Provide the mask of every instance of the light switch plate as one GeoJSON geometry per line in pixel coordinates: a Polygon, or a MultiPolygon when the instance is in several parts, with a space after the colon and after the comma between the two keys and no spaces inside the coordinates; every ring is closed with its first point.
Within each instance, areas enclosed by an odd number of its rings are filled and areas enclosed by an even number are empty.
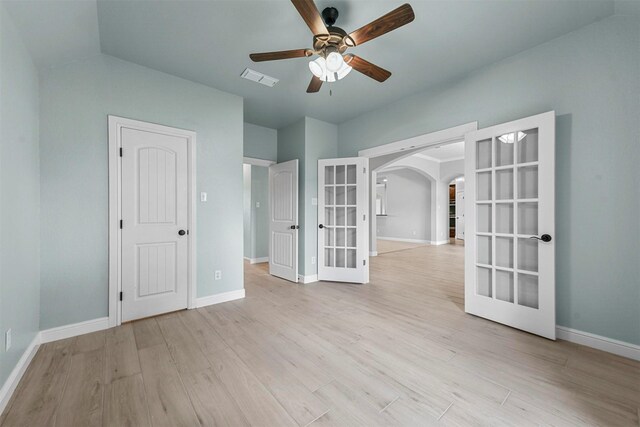
{"type": "Polygon", "coordinates": [[[11,348],[12,342],[12,333],[11,329],[8,329],[5,334],[5,351],[7,351],[11,348]]]}
{"type": "Polygon", "coordinates": [[[201,202],[206,202],[207,200],[207,193],[205,192],[201,192],[200,197],[201,202]]]}

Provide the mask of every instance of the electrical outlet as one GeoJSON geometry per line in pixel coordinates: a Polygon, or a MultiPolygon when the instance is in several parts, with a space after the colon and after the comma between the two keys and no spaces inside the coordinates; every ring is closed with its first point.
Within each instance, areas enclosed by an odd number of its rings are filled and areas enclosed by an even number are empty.
{"type": "Polygon", "coordinates": [[[260,208],[260,202],[256,202],[256,208],[260,208]]]}
{"type": "Polygon", "coordinates": [[[415,232],[414,230],[412,233],[413,236],[416,236],[417,234],[416,230],[415,232]]]}
{"type": "Polygon", "coordinates": [[[311,264],[315,265],[316,263],[316,257],[314,256],[315,257],[311,257],[311,264]]]}
{"type": "Polygon", "coordinates": [[[7,351],[11,348],[12,342],[12,333],[11,329],[8,329],[5,334],[5,351],[7,351]]]}
{"type": "Polygon", "coordinates": [[[214,280],[221,280],[222,276],[222,274],[221,270],[216,270],[214,276],[214,280]]]}

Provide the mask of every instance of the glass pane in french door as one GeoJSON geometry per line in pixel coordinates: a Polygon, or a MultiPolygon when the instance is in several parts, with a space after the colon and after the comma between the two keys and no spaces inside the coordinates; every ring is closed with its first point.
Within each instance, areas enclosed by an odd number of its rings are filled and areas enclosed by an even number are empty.
{"type": "Polygon", "coordinates": [[[324,221],[324,267],[349,268],[355,269],[357,265],[357,226],[356,222],[357,212],[357,165],[348,165],[325,166],[324,173],[325,216],[324,221]]]}
{"type": "Polygon", "coordinates": [[[538,233],[538,129],[525,129],[477,141],[475,165],[476,183],[476,294],[488,298],[537,310],[539,303],[538,284],[538,240],[534,238],[538,233]]]}

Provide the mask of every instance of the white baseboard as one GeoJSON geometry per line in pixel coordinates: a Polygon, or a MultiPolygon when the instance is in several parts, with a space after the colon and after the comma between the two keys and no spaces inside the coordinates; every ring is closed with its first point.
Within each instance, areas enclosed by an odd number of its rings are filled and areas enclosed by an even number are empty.
{"type": "Polygon", "coordinates": [[[370,251],[369,254],[369,256],[373,257],[378,256],[378,252],[376,251],[370,251]]]}
{"type": "Polygon", "coordinates": [[[16,388],[39,347],[40,343],[40,333],[37,333],[33,340],[26,349],[0,390],[0,414],[2,414],[9,402],[16,388]]]}
{"type": "Polygon", "coordinates": [[[269,262],[269,257],[251,258],[249,258],[245,257],[245,259],[249,261],[250,264],[266,263],[269,262]]]}
{"type": "Polygon", "coordinates": [[[556,329],[557,338],[578,344],[583,345],[614,354],[635,360],[640,361],[640,346],[633,344],[585,332],[562,326],[557,326],[556,329]]]}
{"type": "Polygon", "coordinates": [[[389,237],[382,237],[378,236],[377,239],[379,240],[394,241],[410,243],[419,243],[428,244],[432,242],[428,240],[414,239],[403,238],[389,237]]]}
{"type": "Polygon", "coordinates": [[[221,293],[199,298],[196,299],[196,308],[227,302],[240,299],[245,298],[245,288],[240,290],[232,291],[221,293]]]}
{"type": "Polygon", "coordinates": [[[305,276],[303,275],[299,275],[299,282],[303,284],[313,283],[318,281],[318,275],[316,274],[314,275],[305,276]]]}
{"type": "Polygon", "coordinates": [[[108,317],[105,317],[53,328],[41,331],[41,343],[46,343],[59,340],[107,329],[109,328],[109,321],[108,317]]]}
{"type": "Polygon", "coordinates": [[[432,245],[440,245],[449,244],[449,240],[442,240],[440,241],[430,241],[428,242],[432,245]]]}

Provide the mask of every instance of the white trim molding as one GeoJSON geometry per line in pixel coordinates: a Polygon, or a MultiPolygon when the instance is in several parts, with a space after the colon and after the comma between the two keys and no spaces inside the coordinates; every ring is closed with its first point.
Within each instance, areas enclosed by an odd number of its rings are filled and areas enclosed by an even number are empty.
{"type": "Polygon", "coordinates": [[[6,408],[12,396],[38,349],[40,344],[40,334],[38,331],[32,341],[26,349],[0,390],[0,414],[2,414],[6,408]]]}
{"type": "Polygon", "coordinates": [[[449,244],[449,240],[441,240],[439,241],[430,241],[429,243],[432,245],[440,245],[449,244]]]}
{"type": "Polygon", "coordinates": [[[582,331],[558,325],[556,331],[557,338],[574,343],[582,345],[600,350],[621,356],[635,360],[640,361],[640,346],[633,344],[613,339],[582,331]]]}
{"type": "Polygon", "coordinates": [[[432,244],[431,240],[413,239],[406,238],[386,237],[378,236],[377,238],[378,240],[393,241],[410,243],[427,244],[432,244]]]}
{"type": "Polygon", "coordinates": [[[318,274],[314,274],[316,275],[310,275],[306,276],[302,275],[297,276],[299,277],[299,282],[303,284],[307,284],[316,282],[320,281],[318,279],[318,274]]]}
{"type": "Polygon", "coordinates": [[[109,328],[109,317],[105,317],[62,326],[40,331],[40,339],[41,343],[46,343],[60,340],[90,333],[107,329],[109,328]]]}
{"type": "Polygon", "coordinates": [[[388,154],[391,154],[406,150],[413,150],[412,152],[420,148],[425,148],[430,146],[441,145],[451,142],[462,141],[466,133],[476,131],[478,127],[478,122],[470,122],[462,125],[441,130],[390,143],[377,146],[372,148],[361,150],[357,153],[361,157],[376,157],[388,154]]]}
{"type": "Polygon", "coordinates": [[[378,252],[376,251],[370,251],[369,253],[370,257],[373,257],[378,256],[378,252]]]}
{"type": "Polygon", "coordinates": [[[243,157],[243,164],[247,164],[257,166],[268,167],[277,163],[274,161],[261,159],[248,157],[243,157]]]}
{"type": "Polygon", "coordinates": [[[269,262],[269,257],[264,257],[254,258],[244,257],[244,259],[248,261],[250,264],[267,263],[269,262]]]}
{"type": "Polygon", "coordinates": [[[245,289],[241,289],[239,290],[231,291],[212,295],[204,297],[197,298],[195,308],[198,308],[217,304],[236,300],[245,298],[245,289]]]}
{"type": "Polygon", "coordinates": [[[112,115],[108,115],[108,198],[109,202],[108,213],[108,270],[109,274],[108,313],[108,319],[109,327],[120,325],[122,320],[122,303],[119,299],[119,295],[122,290],[121,275],[121,230],[119,226],[121,215],[122,174],[119,150],[122,146],[121,135],[121,128],[127,128],[186,138],[188,142],[187,150],[188,172],[188,228],[189,232],[188,291],[187,308],[195,308],[196,304],[197,245],[196,214],[197,204],[196,187],[196,167],[197,163],[196,132],[112,115]]]}

